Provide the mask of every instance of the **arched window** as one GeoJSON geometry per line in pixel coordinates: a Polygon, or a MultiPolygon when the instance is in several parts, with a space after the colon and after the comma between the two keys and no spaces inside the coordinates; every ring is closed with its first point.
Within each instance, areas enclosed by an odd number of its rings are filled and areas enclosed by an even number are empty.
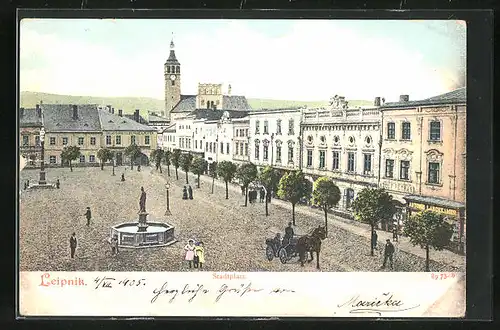
{"type": "Polygon", "coordinates": [[[177,66],[176,69],[176,73],[180,73],[180,66],[177,66]]]}

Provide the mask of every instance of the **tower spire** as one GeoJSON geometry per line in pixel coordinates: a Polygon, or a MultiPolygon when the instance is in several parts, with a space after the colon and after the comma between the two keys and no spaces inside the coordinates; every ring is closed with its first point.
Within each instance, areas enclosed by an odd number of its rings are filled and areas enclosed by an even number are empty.
{"type": "Polygon", "coordinates": [[[173,50],[175,46],[174,44],[173,37],[173,31],[172,34],[170,46],[170,49],[173,50]]]}
{"type": "Polygon", "coordinates": [[[167,60],[167,62],[178,63],[178,59],[177,61],[174,48],[175,46],[173,39],[173,33],[172,31],[172,36],[170,46],[170,52],[169,56],[167,60]]]}

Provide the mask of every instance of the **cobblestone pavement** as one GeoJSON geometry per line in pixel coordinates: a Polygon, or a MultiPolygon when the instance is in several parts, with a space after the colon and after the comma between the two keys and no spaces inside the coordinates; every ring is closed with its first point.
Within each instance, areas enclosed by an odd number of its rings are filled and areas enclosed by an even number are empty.
{"type": "MultiPolygon", "coordinates": [[[[282,232],[291,218],[291,207],[286,208],[273,202],[269,206],[270,217],[266,217],[263,203],[250,204],[243,208],[244,200],[238,187],[231,186],[228,200],[225,199],[224,182],[216,181],[215,193],[211,194],[211,178],[202,177],[200,189],[196,188],[194,177],[190,175],[190,183],[194,190],[194,200],[181,200],[185,176],[180,170],[178,181],[172,168],[170,179],[165,172],[161,174],[148,167],[143,167],[141,173],[126,167],[116,168],[116,176],[111,176],[111,168],[105,167],[104,172],[97,168],[74,168],[73,173],[68,168],[47,170],[47,178],[51,183],[59,177],[62,189],[26,191],[22,190],[20,196],[20,270],[25,271],[47,270],[73,271],[190,271],[183,259],[184,247],[188,239],[193,238],[205,242],[206,260],[203,270],[212,271],[317,271],[314,262],[301,267],[296,257],[285,265],[276,259],[270,262],[265,258],[265,239],[273,237],[276,232],[282,232]],[[138,202],[142,185],[147,193],[146,207],[151,221],[167,221],[175,226],[175,236],[180,241],[168,247],[144,249],[120,249],[118,256],[112,256],[107,241],[111,226],[122,222],[137,221],[138,202]],[[79,242],[75,260],[69,257],[69,237],[74,230],[79,242]],[[171,216],[165,217],[166,203],[165,182],[171,182],[170,195],[171,216]],[[84,215],[86,206],[91,207],[93,217],[91,226],[87,227],[84,215]],[[126,182],[120,182],[120,174],[125,173],[126,182]]],[[[329,237],[323,242],[320,259],[321,271],[380,271],[383,257],[377,252],[375,257],[369,256],[369,239],[338,226],[329,224],[329,237]]],[[[394,264],[394,271],[423,271],[424,259],[396,248],[394,264]]],[[[304,234],[323,222],[323,218],[296,212],[296,234],[304,234]]],[[[38,170],[23,170],[20,176],[21,187],[24,180],[37,181],[38,170]]],[[[431,271],[460,271],[455,267],[432,261],[431,271]]]]}

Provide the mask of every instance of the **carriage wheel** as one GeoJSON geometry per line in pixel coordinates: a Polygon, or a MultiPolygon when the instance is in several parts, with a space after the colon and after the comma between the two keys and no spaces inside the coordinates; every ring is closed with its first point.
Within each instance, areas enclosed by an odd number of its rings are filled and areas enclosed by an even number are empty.
{"type": "Polygon", "coordinates": [[[268,245],[266,249],[266,256],[269,261],[272,261],[274,257],[274,251],[272,247],[268,245]]]}
{"type": "Polygon", "coordinates": [[[284,264],[288,261],[288,257],[287,252],[285,248],[281,248],[279,251],[279,257],[282,264],[284,264]]]}

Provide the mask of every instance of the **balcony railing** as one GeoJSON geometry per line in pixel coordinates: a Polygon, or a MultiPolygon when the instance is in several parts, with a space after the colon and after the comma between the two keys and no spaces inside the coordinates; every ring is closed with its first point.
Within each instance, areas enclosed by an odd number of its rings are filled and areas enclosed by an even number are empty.
{"type": "Polygon", "coordinates": [[[41,145],[25,145],[21,144],[20,147],[21,150],[24,151],[41,151],[41,145]]]}

